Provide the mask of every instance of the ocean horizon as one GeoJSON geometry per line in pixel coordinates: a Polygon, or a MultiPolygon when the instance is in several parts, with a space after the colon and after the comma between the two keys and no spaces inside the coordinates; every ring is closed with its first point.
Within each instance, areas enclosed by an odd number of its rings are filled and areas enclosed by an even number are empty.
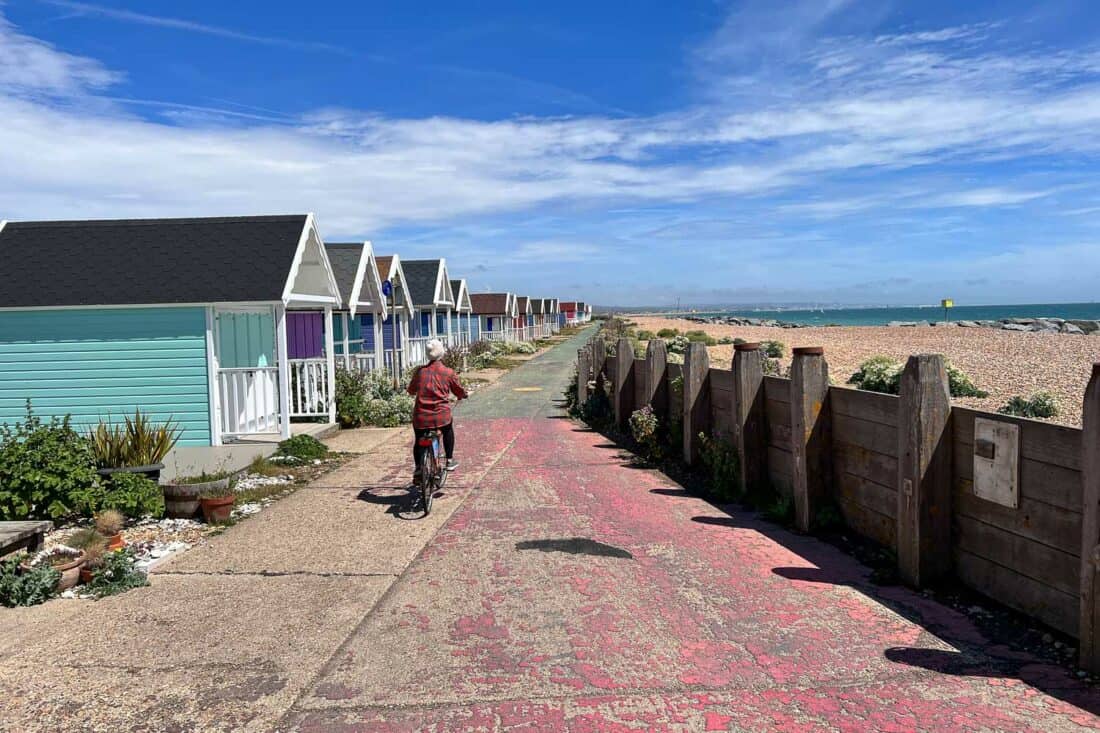
{"type": "MultiPolygon", "coordinates": [[[[892,321],[944,321],[944,309],[937,305],[923,306],[826,308],[812,309],[733,309],[682,311],[679,315],[751,317],[812,325],[870,326],[885,325],[892,321]]],[[[998,320],[1006,318],[1061,318],[1069,320],[1100,320],[1100,303],[1064,303],[1060,304],[969,305],[958,305],[947,310],[948,320],[998,320]]]]}

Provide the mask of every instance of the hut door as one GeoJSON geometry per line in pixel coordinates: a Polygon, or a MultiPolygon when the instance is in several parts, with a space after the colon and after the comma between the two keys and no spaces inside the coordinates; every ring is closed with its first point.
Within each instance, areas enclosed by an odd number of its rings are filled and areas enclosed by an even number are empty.
{"type": "Polygon", "coordinates": [[[217,366],[217,390],[216,401],[222,435],[228,437],[250,434],[279,433],[278,367],[276,363],[275,346],[276,339],[274,313],[272,308],[241,309],[215,309],[215,359],[217,366]]]}

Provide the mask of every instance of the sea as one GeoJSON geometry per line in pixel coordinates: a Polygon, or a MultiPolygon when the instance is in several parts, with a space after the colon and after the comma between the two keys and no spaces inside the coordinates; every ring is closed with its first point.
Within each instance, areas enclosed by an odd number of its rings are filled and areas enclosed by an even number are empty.
{"type": "MultiPolygon", "coordinates": [[[[945,310],[937,305],[923,306],[830,308],[808,309],[741,309],[691,312],[689,315],[750,317],[813,325],[871,326],[884,325],[892,321],[942,321],[945,317],[945,310]]],[[[1061,304],[977,305],[958,304],[946,311],[948,320],[997,320],[1006,318],[1055,317],[1071,320],[1100,320],[1100,303],[1068,303],[1061,304]]]]}

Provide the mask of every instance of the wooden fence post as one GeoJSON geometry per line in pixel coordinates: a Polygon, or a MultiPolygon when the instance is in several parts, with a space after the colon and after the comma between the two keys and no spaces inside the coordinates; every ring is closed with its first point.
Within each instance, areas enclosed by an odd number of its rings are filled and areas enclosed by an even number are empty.
{"type": "Polygon", "coordinates": [[[669,410],[667,390],[667,350],[665,342],[661,339],[653,339],[648,342],[643,380],[643,403],[651,406],[661,425],[667,420],[669,410]]]}
{"type": "Polygon", "coordinates": [[[792,482],[796,524],[800,531],[808,532],[815,515],[827,493],[830,477],[829,452],[830,448],[828,398],[829,382],[828,369],[823,347],[800,347],[793,350],[790,387],[791,441],[793,471],[792,482]]]}
{"type": "Polygon", "coordinates": [[[904,582],[915,587],[929,584],[944,576],[951,569],[951,482],[952,478],[949,386],[943,356],[922,354],[910,356],[901,377],[898,419],[898,493],[897,536],[899,573],[904,582]]]}
{"type": "Polygon", "coordinates": [[[733,381],[733,438],[740,462],[742,490],[747,492],[762,487],[767,481],[767,431],[762,354],[759,343],[744,343],[734,345],[734,355],[732,363],[733,381]]]}
{"type": "Polygon", "coordinates": [[[590,373],[590,351],[587,347],[578,350],[577,363],[577,403],[578,407],[582,406],[586,403],[588,396],[588,385],[590,373]]]}
{"type": "Polygon", "coordinates": [[[1082,455],[1082,477],[1083,499],[1080,587],[1079,663],[1082,669],[1095,673],[1100,671],[1100,363],[1095,363],[1085,394],[1083,416],[1082,455]]]}
{"type": "Polygon", "coordinates": [[[617,342],[615,358],[616,364],[613,388],[614,412],[616,423],[620,430],[626,429],[631,412],[634,393],[633,384],[634,348],[630,338],[621,337],[617,342]]]}
{"type": "Polygon", "coordinates": [[[607,348],[602,336],[596,335],[591,342],[592,356],[591,368],[593,373],[593,380],[595,381],[597,389],[604,389],[605,377],[604,372],[607,356],[607,348]]]}
{"type": "Polygon", "coordinates": [[[705,422],[705,412],[708,408],[706,385],[709,373],[709,356],[704,343],[692,342],[686,352],[683,368],[683,455],[685,463],[693,466],[698,462],[700,446],[697,434],[705,422]]]}

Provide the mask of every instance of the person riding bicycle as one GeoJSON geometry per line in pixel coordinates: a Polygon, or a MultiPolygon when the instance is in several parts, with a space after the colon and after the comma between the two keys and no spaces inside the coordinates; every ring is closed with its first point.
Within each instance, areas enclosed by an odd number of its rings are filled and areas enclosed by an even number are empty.
{"type": "Polygon", "coordinates": [[[447,471],[454,471],[459,465],[453,458],[455,441],[453,428],[450,397],[453,393],[460,401],[468,396],[459,381],[455,372],[441,362],[446,349],[438,339],[432,339],[425,344],[429,362],[415,370],[407,389],[408,393],[416,397],[412,420],[414,429],[413,449],[415,465],[414,481],[419,479],[423,463],[423,453],[426,449],[419,446],[420,439],[429,435],[434,430],[440,430],[447,459],[447,471]]]}

